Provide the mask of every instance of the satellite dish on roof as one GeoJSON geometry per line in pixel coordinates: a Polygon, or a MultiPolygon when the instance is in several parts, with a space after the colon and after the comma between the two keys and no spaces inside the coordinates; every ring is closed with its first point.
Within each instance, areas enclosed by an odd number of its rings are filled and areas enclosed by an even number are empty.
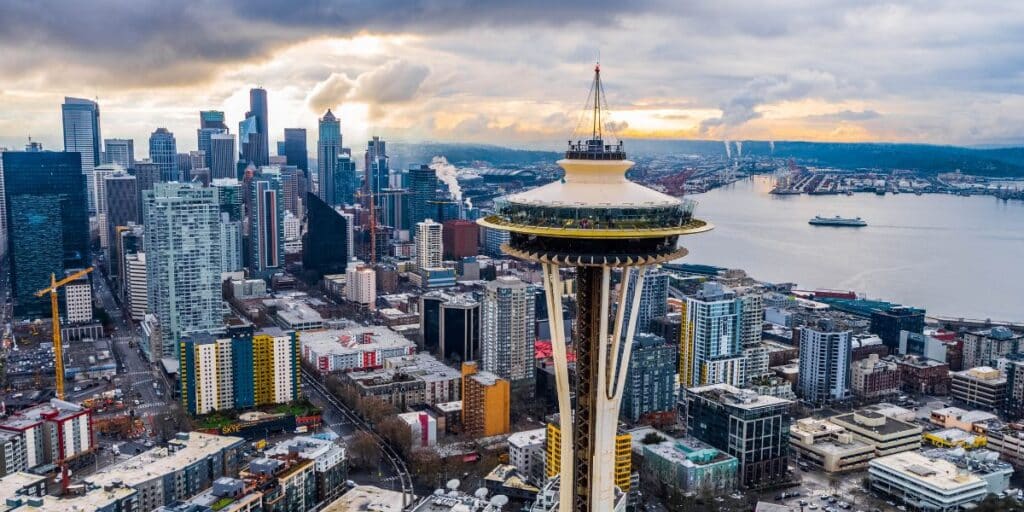
{"type": "Polygon", "coordinates": [[[488,491],[486,488],[482,487],[476,490],[474,494],[477,498],[482,499],[486,498],[488,491]]]}
{"type": "Polygon", "coordinates": [[[494,496],[490,501],[490,504],[496,507],[500,508],[508,504],[509,500],[507,496],[498,494],[494,496]]]}
{"type": "Polygon", "coordinates": [[[433,495],[438,496],[442,496],[444,493],[445,492],[441,489],[436,489],[433,493],[433,495]]]}
{"type": "Polygon", "coordinates": [[[460,485],[460,481],[457,479],[450,479],[446,484],[446,488],[450,490],[456,490],[458,489],[460,485]]]}

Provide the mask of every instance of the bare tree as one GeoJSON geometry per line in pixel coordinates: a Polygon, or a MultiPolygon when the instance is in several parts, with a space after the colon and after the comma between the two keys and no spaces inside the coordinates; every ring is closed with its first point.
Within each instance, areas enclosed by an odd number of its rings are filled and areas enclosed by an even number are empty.
{"type": "Polygon", "coordinates": [[[381,452],[374,438],[370,433],[364,431],[360,431],[354,434],[352,441],[349,444],[349,451],[351,455],[351,459],[354,466],[365,468],[375,468],[380,465],[382,458],[381,452]]]}

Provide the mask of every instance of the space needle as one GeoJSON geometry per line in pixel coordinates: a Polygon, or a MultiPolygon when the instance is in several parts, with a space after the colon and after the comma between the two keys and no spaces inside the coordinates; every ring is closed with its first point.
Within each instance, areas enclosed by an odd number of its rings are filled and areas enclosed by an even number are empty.
{"type": "Polygon", "coordinates": [[[695,202],[676,198],[629,181],[624,174],[635,164],[627,159],[622,142],[605,143],[603,122],[607,112],[599,65],[595,66],[587,108],[591,116],[590,136],[585,140],[570,141],[564,158],[556,162],[566,172],[562,180],[495,200],[495,213],[477,221],[486,228],[508,231],[511,239],[501,249],[510,256],[541,264],[551,330],[558,399],[561,446],[559,512],[611,512],[615,506],[615,440],[621,400],[623,394],[646,270],[652,265],[685,257],[687,250],[679,246],[679,237],[709,231],[713,226],[692,216],[695,202]],[[575,408],[571,406],[566,340],[564,333],[560,267],[575,267],[577,312],[573,343],[576,357],[575,408]],[[621,274],[619,294],[613,294],[613,274],[621,274]]]}

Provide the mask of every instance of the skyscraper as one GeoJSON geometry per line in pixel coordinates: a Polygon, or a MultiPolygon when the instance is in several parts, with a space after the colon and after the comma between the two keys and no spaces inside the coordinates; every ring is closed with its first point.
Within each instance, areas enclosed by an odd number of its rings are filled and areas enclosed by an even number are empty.
{"type": "Polygon", "coordinates": [[[389,177],[390,171],[389,162],[389,158],[386,151],[386,142],[382,140],[378,136],[374,136],[371,140],[367,142],[367,150],[365,154],[364,181],[364,193],[378,194],[384,189],[389,188],[389,177]]]}
{"type": "Polygon", "coordinates": [[[100,126],[100,110],[98,104],[90,100],[70,97],[66,97],[62,107],[62,112],[64,147],[64,152],[76,152],[80,154],[81,162],[81,172],[86,175],[87,199],[89,212],[95,212],[96,208],[92,170],[101,163],[102,157],[100,126]]]}
{"type": "Polygon", "coordinates": [[[7,239],[15,315],[28,317],[39,316],[50,313],[48,301],[35,297],[33,293],[49,283],[51,273],[62,276],[66,270],[87,267],[89,262],[89,230],[85,178],[81,171],[81,157],[78,153],[36,152],[2,152],[6,216],[10,228],[7,239]]]}
{"type": "Polygon", "coordinates": [[[243,270],[244,266],[243,248],[242,223],[243,208],[241,184],[236,179],[230,178],[214,179],[211,185],[216,191],[220,214],[220,224],[222,241],[221,248],[223,272],[235,272],[243,270]]]}
{"type": "Polygon", "coordinates": [[[442,257],[442,225],[430,219],[425,219],[424,221],[417,223],[415,236],[416,240],[416,261],[418,269],[432,269],[441,267],[442,257]]]}
{"type": "Polygon", "coordinates": [[[317,162],[318,166],[317,172],[318,188],[318,195],[329,205],[334,206],[338,205],[333,195],[335,188],[333,180],[339,154],[342,150],[342,136],[340,128],[340,122],[329,109],[319,121],[317,162]]]}
{"type": "Polygon", "coordinates": [[[433,203],[436,199],[436,192],[438,181],[436,171],[427,165],[411,166],[408,171],[409,195],[408,203],[409,215],[409,223],[413,225],[428,218],[434,218],[433,203]]]}
{"type": "Polygon", "coordinates": [[[104,139],[104,163],[115,164],[119,165],[125,169],[129,169],[133,167],[135,162],[134,149],[134,141],[131,139],[104,139]]]}
{"type": "Polygon", "coordinates": [[[533,396],[534,385],[535,303],[535,293],[527,284],[515,277],[503,276],[485,286],[481,309],[482,349],[481,365],[483,369],[510,381],[518,396],[533,396]]]}
{"type": "Polygon", "coordinates": [[[676,344],[653,334],[641,333],[634,337],[634,344],[630,360],[620,416],[630,421],[636,422],[649,415],[657,413],[672,413],[676,407],[675,383],[677,371],[678,348],[676,344]]]}
{"type": "Polygon", "coordinates": [[[287,164],[295,166],[303,171],[303,176],[308,179],[309,170],[308,165],[308,155],[306,129],[302,128],[284,128],[284,156],[286,156],[287,164]]]}
{"type": "Polygon", "coordinates": [[[200,166],[212,169],[213,165],[213,154],[211,146],[212,136],[218,134],[224,134],[228,133],[228,128],[224,121],[225,119],[224,112],[211,110],[209,111],[200,111],[200,126],[197,130],[198,150],[204,152],[204,165],[200,166]]]}
{"type": "Polygon", "coordinates": [[[267,94],[263,88],[252,88],[250,92],[250,110],[246,112],[245,119],[240,123],[239,132],[239,139],[240,151],[243,159],[257,167],[269,165],[269,144],[267,94]]]}
{"type": "Polygon", "coordinates": [[[6,256],[8,248],[8,231],[6,200],[6,194],[4,184],[3,161],[2,155],[7,149],[0,146],[0,259],[6,256]]]}
{"type": "Polygon", "coordinates": [[[93,200],[99,231],[99,239],[101,248],[106,249],[109,247],[109,234],[106,229],[107,223],[107,207],[105,183],[105,178],[118,172],[123,172],[123,168],[114,164],[102,164],[95,167],[92,174],[89,179],[93,180],[92,190],[95,196],[93,200]]]}
{"type": "MultiPolygon", "coordinates": [[[[645,273],[643,286],[639,306],[636,312],[637,316],[636,333],[649,333],[651,320],[663,316],[667,313],[669,278],[669,274],[661,269],[652,269],[645,273]]],[[[634,291],[636,276],[631,276],[634,282],[630,284],[629,289],[634,291]]],[[[634,312],[630,311],[626,313],[625,321],[629,321],[630,315],[634,312]]],[[[632,300],[632,293],[626,299],[632,300]]]]}
{"type": "Polygon", "coordinates": [[[806,326],[800,329],[799,375],[796,388],[797,395],[804,401],[818,406],[851,398],[852,347],[850,331],[837,331],[830,322],[823,321],[814,327],[806,326]]]}
{"type": "Polygon", "coordinates": [[[281,185],[279,176],[263,175],[253,180],[251,202],[252,210],[249,221],[249,235],[250,256],[248,261],[250,272],[254,277],[268,279],[274,274],[284,269],[284,236],[283,231],[284,209],[281,193],[281,185]]]}
{"type": "Polygon", "coordinates": [[[303,239],[303,267],[305,271],[315,273],[317,280],[326,274],[345,273],[350,253],[350,219],[311,192],[306,192],[307,230],[303,239]]]}
{"type": "Polygon", "coordinates": [[[326,196],[330,200],[326,201],[334,206],[341,206],[347,204],[354,204],[356,195],[359,189],[359,179],[355,162],[345,148],[342,153],[338,155],[331,178],[328,181],[331,188],[326,196]]]}
{"type": "Polygon", "coordinates": [[[211,134],[210,141],[210,155],[209,153],[211,179],[228,178],[233,179],[237,178],[237,161],[238,155],[235,148],[235,139],[234,135],[226,133],[211,134]]]}
{"type": "Polygon", "coordinates": [[[722,383],[740,386],[745,382],[743,371],[744,363],[742,340],[742,311],[743,301],[737,297],[734,291],[714,282],[708,282],[694,297],[686,297],[682,313],[682,335],[679,368],[681,386],[686,387],[722,383]]]}
{"type": "Polygon", "coordinates": [[[221,313],[221,278],[222,270],[220,210],[216,188],[203,188],[197,184],[159,183],[145,193],[145,248],[150,312],[155,315],[160,323],[163,339],[167,340],[158,356],[177,358],[177,341],[183,334],[220,328],[224,325],[221,313]]]}
{"type": "Polygon", "coordinates": [[[137,182],[137,178],[122,171],[107,176],[104,184],[106,199],[106,226],[101,226],[101,229],[106,229],[109,245],[112,250],[108,255],[108,263],[111,267],[110,275],[120,275],[117,267],[119,260],[116,253],[117,245],[117,228],[140,223],[137,182]]]}
{"type": "Polygon", "coordinates": [[[473,221],[456,219],[443,222],[443,257],[448,260],[456,261],[466,257],[475,256],[479,253],[479,234],[480,228],[473,221]]]}
{"type": "Polygon", "coordinates": [[[180,181],[182,178],[178,170],[177,161],[177,151],[176,140],[173,134],[165,128],[161,127],[152,133],[149,140],[149,150],[150,160],[160,168],[160,180],[164,182],[180,181]]]}

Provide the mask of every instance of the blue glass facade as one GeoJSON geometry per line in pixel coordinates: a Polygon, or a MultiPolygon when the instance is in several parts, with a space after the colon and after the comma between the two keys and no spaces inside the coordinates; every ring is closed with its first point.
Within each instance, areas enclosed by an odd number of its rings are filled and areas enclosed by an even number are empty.
{"type": "Polygon", "coordinates": [[[441,220],[432,211],[434,207],[433,203],[436,199],[436,192],[438,181],[436,171],[427,165],[409,168],[408,174],[409,188],[409,225],[414,226],[418,223],[430,218],[441,220]]]}
{"type": "Polygon", "coordinates": [[[174,135],[165,128],[159,128],[151,134],[149,141],[149,148],[150,160],[158,166],[160,170],[160,180],[165,182],[176,181],[180,179],[179,173],[177,167],[177,156],[176,141],[174,135]]]}
{"type": "Polygon", "coordinates": [[[247,408],[255,406],[254,371],[252,332],[245,335],[237,335],[232,337],[232,383],[235,409],[247,408]]]}
{"type": "Polygon", "coordinates": [[[325,274],[343,273],[346,269],[348,255],[349,251],[347,234],[348,230],[347,221],[344,216],[314,194],[307,192],[307,230],[303,243],[303,266],[306,271],[314,273],[318,280],[325,274]]]}
{"type": "Polygon", "coordinates": [[[62,275],[66,269],[84,268],[89,262],[89,231],[85,179],[81,171],[81,156],[77,153],[47,152],[4,152],[2,156],[4,173],[6,214],[9,223],[8,250],[11,260],[12,287],[15,299],[14,311],[17,316],[41,316],[49,313],[49,304],[33,296],[34,292],[46,286],[52,273],[62,275]]]}

